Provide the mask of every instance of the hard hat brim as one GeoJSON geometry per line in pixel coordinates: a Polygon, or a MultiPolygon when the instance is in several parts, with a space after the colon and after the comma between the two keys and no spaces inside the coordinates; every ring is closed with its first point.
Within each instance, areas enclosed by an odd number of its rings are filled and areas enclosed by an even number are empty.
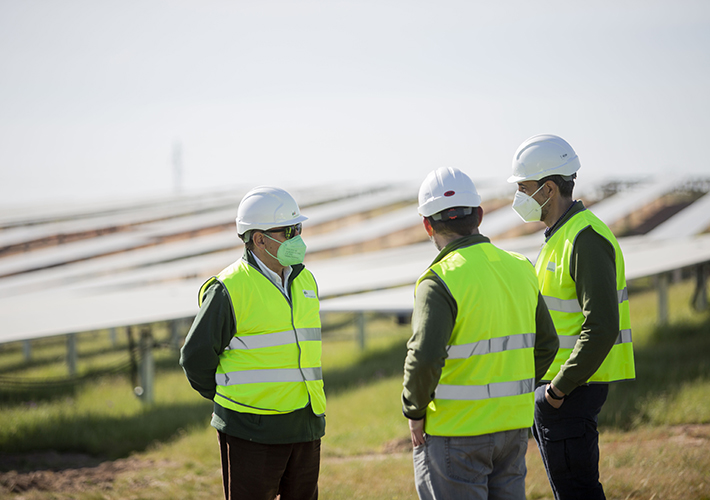
{"type": "Polygon", "coordinates": [[[308,216],[300,215],[297,217],[289,220],[267,223],[247,223],[237,220],[238,232],[240,236],[251,230],[259,230],[266,231],[278,227],[285,227],[294,225],[308,220],[308,216]]]}

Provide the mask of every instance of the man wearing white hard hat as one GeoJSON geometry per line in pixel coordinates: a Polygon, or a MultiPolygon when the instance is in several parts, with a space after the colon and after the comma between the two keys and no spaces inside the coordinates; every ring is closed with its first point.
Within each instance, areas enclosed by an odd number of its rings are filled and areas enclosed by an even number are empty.
{"type": "Polygon", "coordinates": [[[457,168],[440,168],[428,174],[419,191],[419,210],[425,230],[440,252],[416,284],[414,310],[412,320],[413,334],[407,345],[402,400],[404,415],[408,418],[412,443],[416,487],[420,499],[525,499],[527,432],[533,421],[535,385],[551,364],[557,349],[557,338],[550,315],[540,294],[532,264],[525,257],[496,248],[478,229],[482,218],[481,199],[471,179],[457,168]]]}
{"type": "Polygon", "coordinates": [[[535,424],[533,430],[556,499],[605,499],[598,468],[599,457],[597,419],[608,393],[609,383],[633,379],[635,372],[624,261],[620,246],[611,230],[579,201],[573,200],[572,194],[580,162],[576,153],[563,138],[553,135],[535,135],[521,144],[513,157],[513,174],[507,181],[519,185],[512,207],[525,222],[542,221],[546,226],[545,241],[535,265],[539,285],[553,319],[559,338],[560,347],[553,363],[536,390],[535,424]]]}
{"type": "Polygon", "coordinates": [[[325,430],[325,398],[321,369],[321,330],[317,284],[313,276],[303,265],[306,247],[300,236],[302,223],[306,220],[292,196],[281,188],[262,186],[249,191],[239,203],[236,231],[245,244],[244,256],[207,281],[198,292],[200,308],[181,351],[180,362],[192,387],[206,398],[215,401],[211,425],[218,430],[225,499],[242,498],[272,500],[280,494],[281,498],[308,500],[317,499],[321,439],[325,430]]]}

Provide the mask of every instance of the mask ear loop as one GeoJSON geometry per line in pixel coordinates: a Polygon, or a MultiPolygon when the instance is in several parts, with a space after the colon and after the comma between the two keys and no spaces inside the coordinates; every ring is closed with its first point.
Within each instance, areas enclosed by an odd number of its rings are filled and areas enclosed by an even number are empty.
{"type": "MultiPolygon", "coordinates": [[[[549,196],[546,201],[541,205],[540,204],[540,208],[542,208],[549,202],[551,198],[549,196]]],[[[543,184],[533,195],[540,191],[545,185],[545,183],[543,183],[543,184]]]]}
{"type": "MultiPolygon", "coordinates": [[[[262,234],[273,241],[277,242],[280,246],[281,245],[285,242],[282,242],[278,240],[273,238],[264,232],[262,234]]],[[[270,256],[278,261],[278,258],[272,254],[271,254],[265,246],[264,249],[269,256],[270,254],[270,256]]]]}
{"type": "Polygon", "coordinates": [[[543,182],[543,186],[542,184],[532,195],[530,195],[531,199],[536,194],[543,188],[545,184],[543,182]]]}
{"type": "MultiPolygon", "coordinates": [[[[529,198],[533,198],[535,194],[537,194],[545,185],[545,183],[543,183],[532,195],[528,195],[531,197],[529,198]]],[[[542,208],[549,202],[551,198],[549,196],[546,201],[541,205],[540,204],[540,208],[542,208]]]]}

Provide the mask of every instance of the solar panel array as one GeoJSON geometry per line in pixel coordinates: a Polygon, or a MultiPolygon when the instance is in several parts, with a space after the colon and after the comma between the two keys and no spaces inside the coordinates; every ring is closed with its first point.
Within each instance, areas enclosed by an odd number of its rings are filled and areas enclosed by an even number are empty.
{"type": "MultiPolygon", "coordinates": [[[[243,249],[234,224],[238,202],[247,189],[143,200],[4,211],[0,218],[0,343],[191,317],[197,312],[197,292],[203,281],[242,256],[243,249]]],[[[404,184],[384,186],[324,186],[291,190],[307,217],[303,236],[309,248],[306,263],[318,281],[323,311],[375,311],[395,313],[412,312],[414,282],[438,253],[426,237],[416,207],[417,185],[404,184]]],[[[705,194],[643,235],[619,238],[627,263],[627,278],[632,280],[710,262],[709,195],[705,194]]],[[[502,248],[523,253],[534,262],[543,239],[542,233],[523,234],[534,225],[525,226],[510,208],[510,200],[495,200],[496,190],[483,190],[485,216],[480,230],[502,248]]],[[[591,209],[611,226],[678,189],[682,182],[663,179],[636,185],[596,201],[591,209]]]]}

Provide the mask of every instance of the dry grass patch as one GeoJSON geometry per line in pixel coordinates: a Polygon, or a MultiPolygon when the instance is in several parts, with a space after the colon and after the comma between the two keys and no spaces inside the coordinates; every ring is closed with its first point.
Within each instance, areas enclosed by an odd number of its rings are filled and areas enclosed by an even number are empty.
{"type": "MultiPolygon", "coordinates": [[[[710,498],[710,425],[685,425],[673,427],[643,428],[625,433],[604,430],[600,436],[600,473],[608,500],[625,499],[701,500],[710,498]]],[[[527,456],[528,471],[527,486],[527,496],[528,500],[553,498],[536,443],[531,439],[527,456]]]]}

